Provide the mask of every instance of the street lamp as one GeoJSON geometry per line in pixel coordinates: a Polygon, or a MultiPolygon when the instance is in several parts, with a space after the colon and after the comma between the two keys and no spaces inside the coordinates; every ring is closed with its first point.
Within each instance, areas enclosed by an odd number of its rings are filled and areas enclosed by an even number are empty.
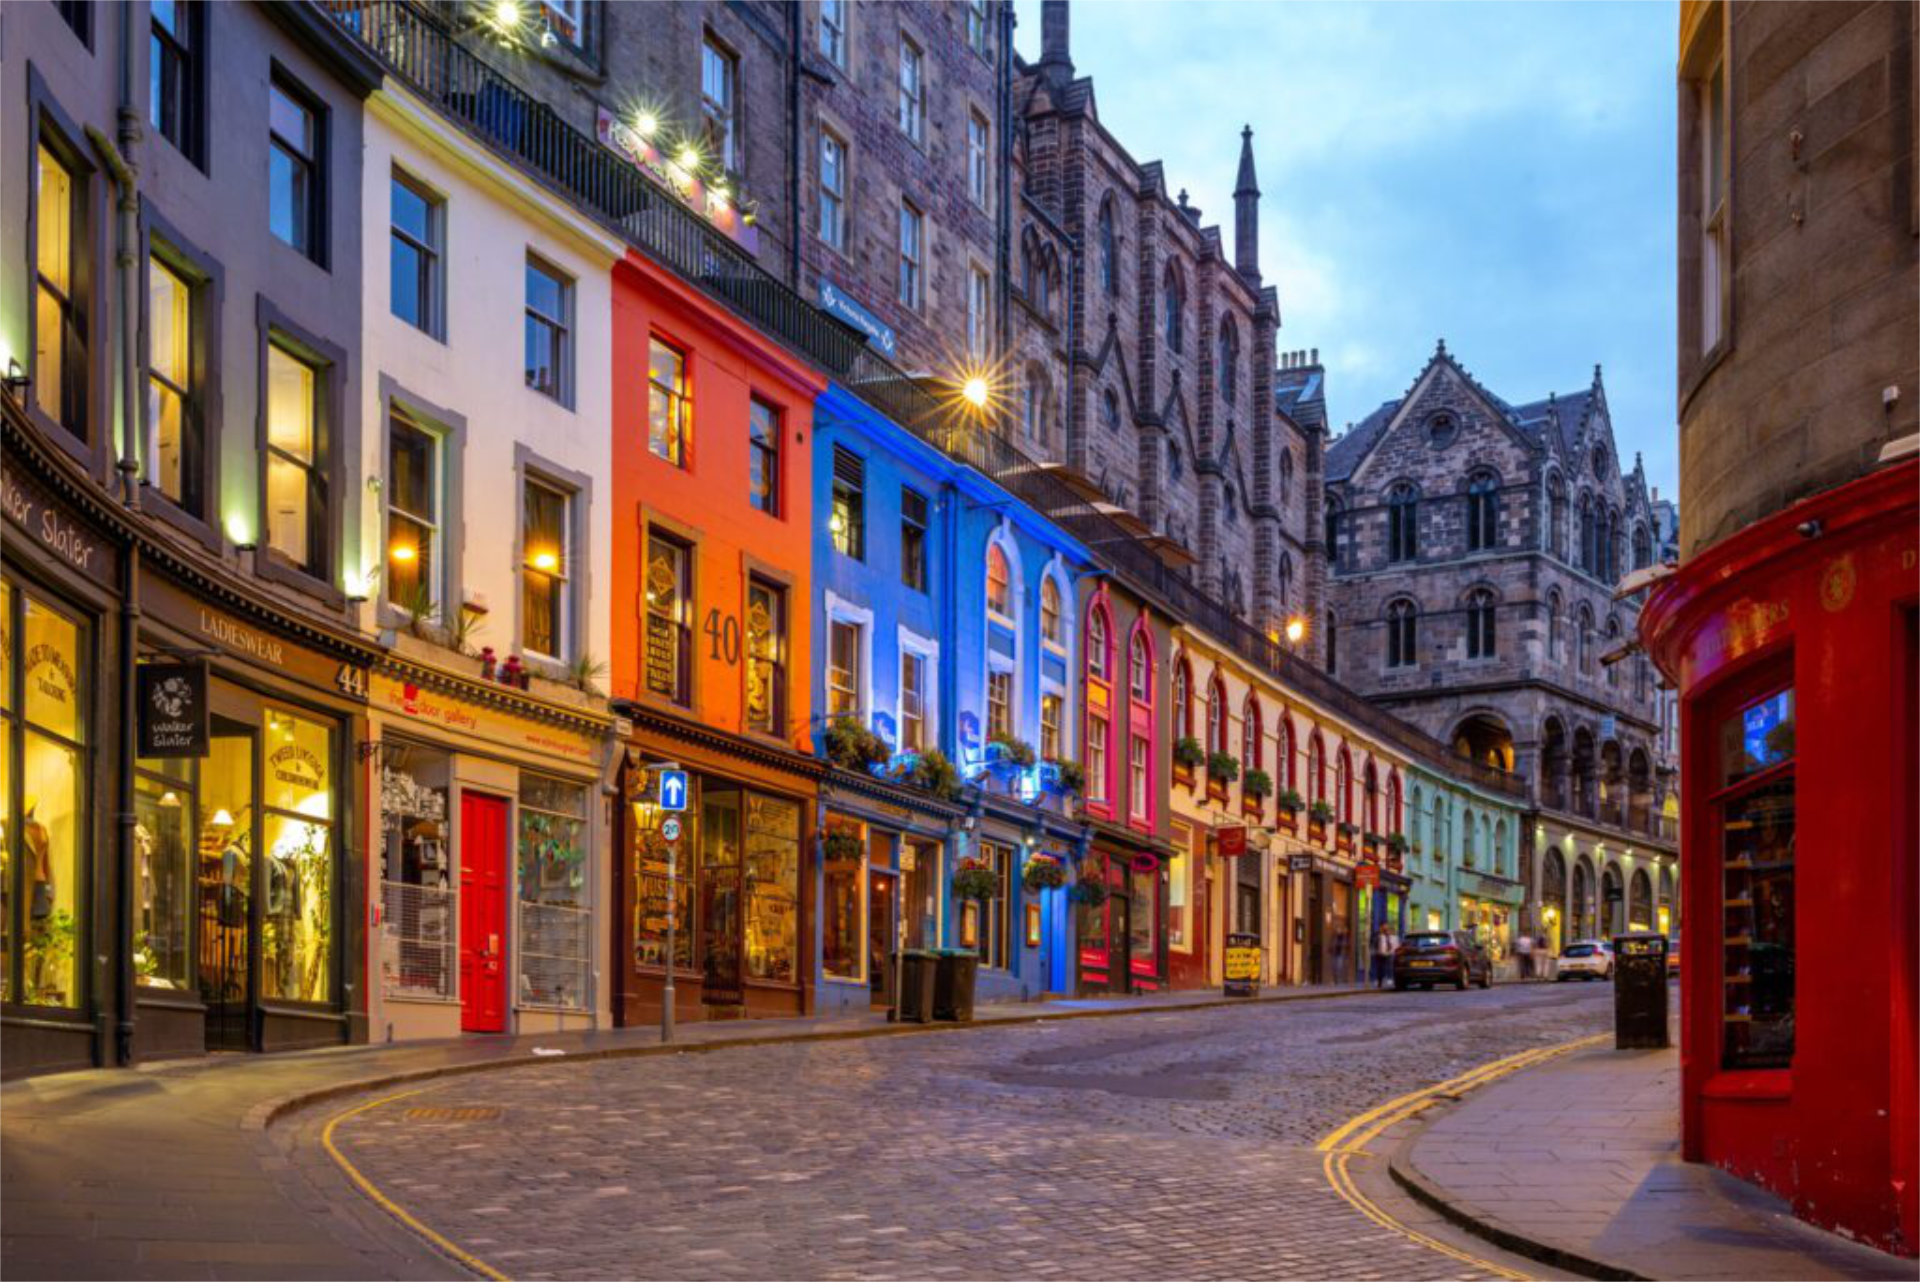
{"type": "Polygon", "coordinates": [[[1306,624],[1303,616],[1293,615],[1287,621],[1285,627],[1285,633],[1288,643],[1297,646],[1306,634],[1306,624]]]}

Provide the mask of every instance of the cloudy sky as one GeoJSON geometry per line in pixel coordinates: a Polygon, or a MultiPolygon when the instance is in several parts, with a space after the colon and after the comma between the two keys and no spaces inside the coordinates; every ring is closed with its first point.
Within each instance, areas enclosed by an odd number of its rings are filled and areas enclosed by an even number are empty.
{"type": "MultiPolygon", "coordinates": [[[[1308,0],[1080,0],[1072,6],[1072,53],[1078,75],[1092,76],[1100,117],[1139,161],[1162,159],[1172,191],[1184,188],[1232,244],[1231,199],[1241,124],[1253,125],[1261,191],[1262,270],[1281,292],[1281,351],[1318,346],[1329,371],[1330,414],[1337,429],[1406,390],[1443,334],[1451,351],[1491,389],[1515,402],[1585,387],[1601,363],[1622,457],[1643,452],[1651,483],[1671,494],[1676,474],[1674,390],[1674,7],[1660,3],[1319,3],[1308,0]]],[[[1039,0],[1016,0],[1021,55],[1038,58],[1039,0]]]]}

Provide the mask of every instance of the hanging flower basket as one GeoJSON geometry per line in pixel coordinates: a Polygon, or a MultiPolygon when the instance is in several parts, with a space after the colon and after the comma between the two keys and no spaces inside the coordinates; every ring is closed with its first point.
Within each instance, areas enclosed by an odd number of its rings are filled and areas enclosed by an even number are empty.
{"type": "Polygon", "coordinates": [[[1110,896],[1110,889],[1104,881],[1091,877],[1082,877],[1068,890],[1069,898],[1076,904],[1092,908],[1099,908],[1107,902],[1110,896]]]}
{"type": "Polygon", "coordinates": [[[1035,856],[1026,863],[1022,876],[1022,883],[1026,890],[1033,893],[1057,889],[1065,885],[1067,878],[1066,869],[1060,861],[1050,856],[1035,856]]]}
{"type": "Polygon", "coordinates": [[[1254,769],[1247,772],[1242,783],[1243,796],[1259,802],[1272,795],[1273,785],[1271,777],[1265,770],[1254,769]]]}
{"type": "Polygon", "coordinates": [[[1085,769],[1080,763],[1071,761],[1060,761],[1055,763],[1054,790],[1064,796],[1078,795],[1083,791],[1085,783],[1085,769]]]}
{"type": "Polygon", "coordinates": [[[864,854],[864,843],[857,837],[847,832],[828,832],[824,839],[823,850],[825,861],[835,863],[858,862],[864,854]]]}
{"type": "Polygon", "coordinates": [[[1334,810],[1330,803],[1324,800],[1315,800],[1309,810],[1309,818],[1317,823],[1324,824],[1330,822],[1334,816],[1334,810]]]}
{"type": "Polygon", "coordinates": [[[998,897],[1001,893],[1001,880],[997,872],[983,864],[970,863],[961,865],[952,879],[951,888],[954,895],[958,899],[985,901],[998,897]]]}
{"type": "Polygon", "coordinates": [[[1175,765],[1189,771],[1199,766],[1207,757],[1198,739],[1187,735],[1178,739],[1173,747],[1173,760],[1175,765]]]}
{"type": "Polygon", "coordinates": [[[1278,805],[1282,809],[1296,814],[1306,806],[1299,792],[1291,788],[1281,790],[1278,799],[1278,805]]]}

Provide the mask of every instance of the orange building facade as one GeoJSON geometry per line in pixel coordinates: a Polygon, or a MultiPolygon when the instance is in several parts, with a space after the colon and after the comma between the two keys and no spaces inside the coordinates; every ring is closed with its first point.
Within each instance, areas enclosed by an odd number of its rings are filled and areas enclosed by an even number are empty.
{"type": "Polygon", "coordinates": [[[614,1013],[617,1024],[643,1024],[659,1019],[670,964],[679,1020],[810,1012],[817,941],[811,877],[820,765],[812,755],[808,626],[812,406],[824,384],[801,364],[669,273],[631,252],[615,269],[613,295],[613,617],[609,679],[617,710],[632,724],[618,778],[614,1013]],[[685,771],[686,789],[661,786],[668,770],[685,771]]]}

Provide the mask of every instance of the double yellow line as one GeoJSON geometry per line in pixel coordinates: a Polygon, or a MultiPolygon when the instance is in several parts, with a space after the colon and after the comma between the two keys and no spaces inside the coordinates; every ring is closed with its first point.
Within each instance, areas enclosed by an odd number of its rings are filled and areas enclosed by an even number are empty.
{"type": "Polygon", "coordinates": [[[335,1130],[342,1122],[381,1106],[435,1089],[440,1083],[432,1087],[421,1087],[364,1102],[329,1119],[321,1132],[322,1147],[362,1193],[383,1210],[446,1254],[480,1276],[498,1282],[509,1282],[507,1276],[429,1227],[389,1198],[342,1153],[334,1141],[335,1130]]]}
{"type": "Polygon", "coordinates": [[[1498,1059],[1446,1081],[1398,1097],[1349,1119],[1318,1142],[1315,1149],[1323,1153],[1323,1170],[1334,1191],[1373,1222],[1447,1256],[1514,1282],[1527,1282],[1529,1276],[1445,1244],[1400,1222],[1361,1192],[1348,1167],[1351,1159],[1366,1152],[1366,1145],[1388,1129],[1445,1098],[1458,1095],[1547,1060],[1609,1039],[1605,1033],[1498,1059]]]}

